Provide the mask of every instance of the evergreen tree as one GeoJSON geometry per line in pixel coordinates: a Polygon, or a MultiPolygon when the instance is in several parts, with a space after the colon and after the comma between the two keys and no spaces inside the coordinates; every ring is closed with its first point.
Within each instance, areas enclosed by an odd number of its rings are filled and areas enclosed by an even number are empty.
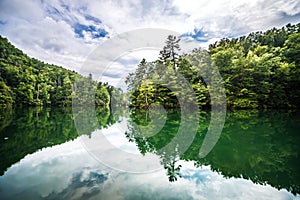
{"type": "Polygon", "coordinates": [[[179,45],[180,39],[179,40],[176,36],[170,35],[167,38],[166,42],[166,46],[164,46],[162,51],[160,51],[160,55],[159,59],[161,63],[165,65],[169,65],[169,64],[173,65],[174,71],[176,70],[178,62],[179,57],[179,53],[177,53],[181,50],[179,45]]]}

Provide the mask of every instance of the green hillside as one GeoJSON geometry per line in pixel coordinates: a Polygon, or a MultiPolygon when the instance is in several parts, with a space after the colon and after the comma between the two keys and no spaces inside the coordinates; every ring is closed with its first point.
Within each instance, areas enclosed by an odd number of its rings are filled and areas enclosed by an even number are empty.
{"type": "Polygon", "coordinates": [[[71,71],[55,65],[45,63],[34,58],[30,58],[20,50],[13,46],[7,39],[0,36],[0,107],[25,106],[67,106],[72,104],[72,98],[76,95],[74,86],[74,82],[83,82],[92,84],[96,92],[96,104],[100,106],[107,107],[109,106],[110,98],[110,94],[116,89],[106,84],[100,83],[102,82],[97,83],[89,78],[84,77],[74,71],[71,71]]]}
{"type": "Polygon", "coordinates": [[[179,39],[171,35],[166,39],[166,45],[160,53],[160,57],[154,62],[147,62],[144,58],[139,64],[136,71],[128,75],[126,83],[130,92],[131,106],[137,108],[148,108],[152,105],[158,104],[168,108],[178,108],[181,106],[178,97],[185,100],[186,104],[192,102],[192,95],[186,92],[186,88],[182,87],[183,79],[178,77],[183,76],[194,91],[197,100],[197,104],[202,107],[211,107],[210,89],[214,84],[208,80],[213,80],[217,73],[213,66],[217,67],[223,80],[221,80],[225,88],[226,96],[227,108],[232,109],[276,109],[280,108],[295,109],[300,107],[300,23],[295,25],[289,24],[280,29],[274,28],[265,32],[261,32],[251,33],[247,36],[230,39],[226,38],[210,45],[208,50],[199,49],[195,49],[192,53],[183,55],[180,53],[179,39]],[[190,62],[195,59],[197,62],[190,62]]]}

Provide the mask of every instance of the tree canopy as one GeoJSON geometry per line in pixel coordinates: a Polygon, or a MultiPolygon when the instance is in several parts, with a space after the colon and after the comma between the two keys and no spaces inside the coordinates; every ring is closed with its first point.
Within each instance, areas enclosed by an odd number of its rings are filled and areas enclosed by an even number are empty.
{"type": "MultiPolygon", "coordinates": [[[[134,73],[129,74],[126,81],[130,95],[131,106],[137,108],[148,108],[152,105],[157,104],[162,105],[167,108],[177,108],[181,106],[178,101],[181,94],[185,94],[185,90],[182,86],[182,80],[178,79],[179,75],[183,76],[193,90],[196,96],[198,105],[202,107],[211,107],[210,87],[209,83],[205,82],[204,77],[213,77],[216,73],[207,71],[212,65],[217,67],[223,80],[222,81],[226,91],[226,100],[228,109],[254,109],[277,108],[287,108],[292,109],[299,108],[300,104],[300,62],[299,58],[300,52],[300,23],[295,25],[289,24],[280,29],[274,28],[265,32],[260,32],[250,33],[249,35],[231,39],[225,38],[210,45],[208,50],[196,49],[190,54],[179,55],[180,48],[179,44],[180,40],[175,36],[169,35],[166,41],[166,45],[160,53],[160,57],[155,62],[147,62],[144,58],[140,63],[134,73]],[[201,61],[191,62],[191,58],[196,57],[201,61]]],[[[188,94],[185,98],[191,98],[188,94]]]]}
{"type": "Polygon", "coordinates": [[[13,46],[7,39],[0,36],[0,107],[27,106],[67,106],[72,104],[72,100],[76,95],[77,87],[86,86],[91,86],[95,92],[95,104],[104,107],[109,107],[111,93],[117,89],[107,84],[93,81],[91,75],[85,77],[73,71],[68,70],[61,67],[46,63],[45,63],[34,58],[30,58],[20,50],[13,46]]]}

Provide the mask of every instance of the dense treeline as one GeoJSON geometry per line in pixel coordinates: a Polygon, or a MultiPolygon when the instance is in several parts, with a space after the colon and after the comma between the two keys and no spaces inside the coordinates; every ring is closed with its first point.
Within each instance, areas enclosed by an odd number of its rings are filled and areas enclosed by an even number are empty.
{"type": "Polygon", "coordinates": [[[276,108],[292,108],[299,107],[300,103],[300,56],[300,24],[294,25],[288,25],[280,29],[274,28],[264,33],[260,32],[252,33],[245,37],[241,37],[237,39],[224,39],[210,46],[209,50],[213,60],[218,67],[223,78],[226,91],[228,106],[242,108],[257,108],[261,107],[276,108]]]}
{"type": "Polygon", "coordinates": [[[72,104],[72,98],[76,96],[77,86],[83,88],[90,86],[93,88],[96,98],[94,98],[96,105],[104,107],[108,107],[110,102],[110,96],[116,93],[121,93],[117,89],[105,83],[106,84],[93,82],[91,75],[88,77],[84,77],[74,71],[72,71],[53,65],[45,63],[33,58],[29,57],[9,43],[7,39],[0,36],[0,107],[25,106],[67,106],[72,104]]]}
{"type": "Polygon", "coordinates": [[[226,94],[227,107],[232,109],[295,108],[299,108],[300,104],[300,23],[296,25],[289,24],[280,29],[274,28],[265,32],[257,32],[239,38],[227,39],[223,39],[209,46],[209,50],[195,49],[191,54],[179,55],[180,50],[179,41],[174,35],[167,38],[166,45],[160,53],[158,60],[150,63],[143,59],[134,73],[129,74],[126,81],[130,94],[131,106],[138,108],[149,108],[151,105],[156,104],[174,108],[182,106],[177,99],[184,98],[184,102],[192,101],[192,95],[186,92],[186,87],[183,87],[184,80],[180,78],[179,74],[183,76],[195,93],[198,105],[205,107],[209,107],[211,103],[210,89],[214,86],[204,80],[217,75],[214,71],[208,72],[216,65],[221,75],[226,94]],[[192,61],[196,56],[197,62],[192,61]]]}

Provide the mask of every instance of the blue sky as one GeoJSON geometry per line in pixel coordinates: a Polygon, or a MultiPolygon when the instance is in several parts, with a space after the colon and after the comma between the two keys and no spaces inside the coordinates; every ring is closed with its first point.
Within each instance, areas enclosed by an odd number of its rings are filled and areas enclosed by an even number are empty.
{"type": "MultiPolygon", "coordinates": [[[[124,32],[142,28],[158,28],[176,31],[188,39],[196,42],[199,47],[207,47],[209,43],[225,37],[235,37],[259,30],[265,30],[275,27],[280,27],[288,23],[300,23],[300,1],[296,0],[225,0],[203,1],[190,0],[136,1],[115,1],[99,0],[95,1],[83,0],[28,0],[24,1],[12,0],[0,0],[0,34],[8,39],[15,45],[29,55],[44,61],[79,71],[87,56],[102,43],[119,34],[124,32]]],[[[122,59],[116,62],[117,69],[109,72],[105,78],[106,81],[116,81],[116,77],[113,73],[123,74],[136,65],[137,61],[148,55],[150,60],[155,58],[156,53],[137,53],[127,55],[126,63],[122,63],[122,59]],[[124,73],[119,72],[126,68],[124,73]]]]}

